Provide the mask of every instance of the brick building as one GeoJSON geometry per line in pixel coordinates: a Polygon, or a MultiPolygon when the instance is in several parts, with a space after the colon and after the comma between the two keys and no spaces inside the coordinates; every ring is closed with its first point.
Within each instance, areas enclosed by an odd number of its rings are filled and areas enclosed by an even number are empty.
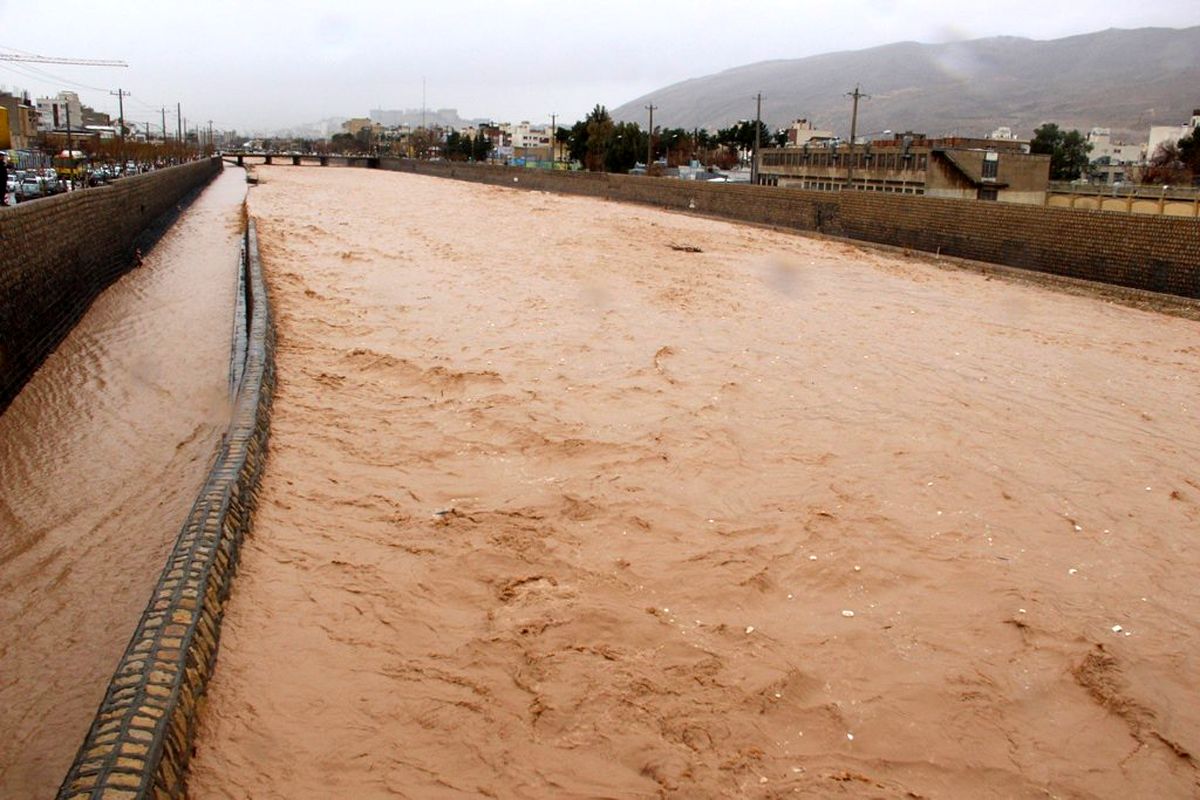
{"type": "Polygon", "coordinates": [[[889,139],[853,145],[830,145],[764,149],[758,159],[759,183],[774,186],[833,191],[849,190],[920,195],[942,198],[994,200],[1015,203],[1044,204],[1049,180],[1050,157],[1026,153],[1024,143],[1003,140],[960,138],[927,139],[923,134],[903,133],[889,139]]]}
{"type": "Polygon", "coordinates": [[[0,91],[0,108],[4,109],[4,122],[0,124],[3,128],[0,132],[0,149],[10,149],[21,150],[31,148],[36,141],[38,133],[38,111],[27,94],[19,96],[0,91]]]}

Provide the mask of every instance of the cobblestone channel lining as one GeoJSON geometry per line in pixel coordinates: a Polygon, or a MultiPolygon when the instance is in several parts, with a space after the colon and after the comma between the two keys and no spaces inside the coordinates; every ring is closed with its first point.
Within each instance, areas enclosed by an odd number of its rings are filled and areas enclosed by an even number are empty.
{"type": "Polygon", "coordinates": [[[191,749],[197,707],[215,663],[221,620],[242,541],[249,528],[267,448],[271,403],[275,381],[273,325],[259,258],[256,232],[252,221],[247,228],[244,251],[247,330],[244,367],[237,390],[232,421],[207,481],[180,532],[157,585],[72,766],[59,790],[58,798],[174,798],[183,796],[185,772],[191,749]]]}

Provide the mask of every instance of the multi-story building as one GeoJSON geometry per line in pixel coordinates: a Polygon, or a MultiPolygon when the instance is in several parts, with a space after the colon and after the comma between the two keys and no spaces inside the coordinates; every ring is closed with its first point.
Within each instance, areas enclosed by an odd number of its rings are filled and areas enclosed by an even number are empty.
{"type": "Polygon", "coordinates": [[[71,128],[83,128],[83,107],[76,92],[60,91],[57,96],[40,98],[36,101],[39,115],[39,130],[48,131],[71,128]]]}
{"type": "Polygon", "coordinates": [[[808,119],[797,119],[786,129],[787,137],[786,147],[802,147],[806,145],[816,145],[832,142],[836,137],[832,131],[816,129],[808,119]]]}
{"type": "Polygon", "coordinates": [[[1113,141],[1110,129],[1095,127],[1088,132],[1087,141],[1093,146],[1089,154],[1090,164],[1089,172],[1092,180],[1107,184],[1121,183],[1131,179],[1137,167],[1145,158],[1145,150],[1143,145],[1113,141]]]}
{"type": "Polygon", "coordinates": [[[1043,204],[1049,181],[1049,156],[1028,154],[1026,145],[1017,141],[965,138],[931,139],[911,133],[896,134],[892,139],[859,144],[764,149],[759,157],[757,173],[761,184],[830,191],[852,190],[922,195],[932,197],[989,200],[1005,202],[1043,204]]]}
{"type": "Polygon", "coordinates": [[[512,126],[512,147],[517,150],[522,149],[526,150],[535,149],[549,150],[550,142],[549,126],[534,127],[527,121],[523,121],[516,125],[512,126]]]}
{"type": "MultiPolygon", "coordinates": [[[[374,133],[375,126],[379,124],[374,122],[369,118],[352,118],[342,123],[341,128],[343,133],[347,133],[353,136],[357,136],[361,131],[366,130],[374,133]]],[[[382,130],[382,125],[379,129],[382,130]]]]}
{"type": "Polygon", "coordinates": [[[1192,134],[1195,129],[1200,126],[1200,108],[1193,110],[1190,121],[1186,124],[1162,126],[1151,126],[1149,134],[1149,139],[1146,149],[1146,159],[1153,158],[1159,146],[1168,142],[1173,143],[1192,134]]]}
{"type": "Polygon", "coordinates": [[[0,149],[24,150],[33,147],[38,134],[38,113],[28,94],[15,95],[0,91],[0,108],[4,109],[4,130],[0,130],[0,149]]]}

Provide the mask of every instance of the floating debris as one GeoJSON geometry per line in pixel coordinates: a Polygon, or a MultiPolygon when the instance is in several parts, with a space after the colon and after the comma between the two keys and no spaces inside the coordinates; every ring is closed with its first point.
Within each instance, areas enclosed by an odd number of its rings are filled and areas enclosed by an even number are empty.
{"type": "Polygon", "coordinates": [[[696,246],[683,244],[675,244],[673,243],[669,245],[672,250],[691,253],[702,253],[703,251],[701,248],[696,246]]]}
{"type": "Polygon", "coordinates": [[[855,616],[855,612],[848,609],[844,609],[841,613],[843,617],[850,618],[855,616]]]}

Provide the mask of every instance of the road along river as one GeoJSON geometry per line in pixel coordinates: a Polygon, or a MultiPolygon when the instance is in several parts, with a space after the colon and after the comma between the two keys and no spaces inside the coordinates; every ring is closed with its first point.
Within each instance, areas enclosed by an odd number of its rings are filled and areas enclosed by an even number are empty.
{"type": "Polygon", "coordinates": [[[209,185],[137,267],[103,293],[0,418],[0,732],[0,797],[50,797],[55,793],[85,735],[115,667],[146,604],[181,525],[203,481],[229,417],[229,365],[245,182],[244,170],[228,168],[209,185]]]}

